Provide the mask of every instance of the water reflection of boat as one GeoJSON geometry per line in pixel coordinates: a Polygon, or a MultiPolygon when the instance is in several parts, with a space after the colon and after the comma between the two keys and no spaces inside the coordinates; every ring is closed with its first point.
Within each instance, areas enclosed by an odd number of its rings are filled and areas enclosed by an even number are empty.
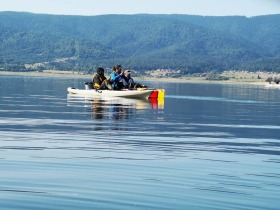
{"type": "Polygon", "coordinates": [[[72,104],[73,106],[77,106],[77,103],[81,102],[84,103],[84,107],[89,108],[91,115],[94,119],[112,119],[116,120],[127,119],[137,110],[146,109],[164,109],[164,99],[159,100],[155,98],[145,99],[120,98],[116,97],[109,98],[91,97],[85,97],[69,94],[67,96],[68,105],[72,104]]]}
{"type": "Polygon", "coordinates": [[[115,100],[111,101],[98,99],[95,99],[91,101],[91,116],[95,119],[111,119],[115,120],[128,119],[131,114],[133,114],[134,110],[135,110],[134,106],[136,106],[132,103],[124,103],[124,101],[115,100]]]}

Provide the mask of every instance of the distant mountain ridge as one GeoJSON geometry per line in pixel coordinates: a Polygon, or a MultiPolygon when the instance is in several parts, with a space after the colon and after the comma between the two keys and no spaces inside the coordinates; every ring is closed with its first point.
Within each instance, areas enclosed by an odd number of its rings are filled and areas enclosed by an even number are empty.
{"type": "Polygon", "coordinates": [[[214,70],[219,71],[232,69],[237,70],[248,70],[255,71],[259,70],[280,71],[280,15],[274,15],[260,16],[248,18],[239,16],[219,17],[210,17],[187,15],[151,15],[147,14],[131,15],[74,16],[37,14],[16,12],[0,12],[0,68],[6,70],[19,70],[24,68],[24,64],[30,64],[41,63],[40,68],[70,70],[92,70],[98,66],[111,67],[116,63],[120,63],[127,68],[139,70],[145,70],[161,68],[180,69],[184,73],[204,72],[214,70]]]}

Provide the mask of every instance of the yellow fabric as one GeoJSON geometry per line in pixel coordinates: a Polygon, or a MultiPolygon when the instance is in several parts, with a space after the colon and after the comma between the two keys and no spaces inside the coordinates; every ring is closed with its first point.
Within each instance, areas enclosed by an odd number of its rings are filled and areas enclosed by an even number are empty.
{"type": "Polygon", "coordinates": [[[93,87],[95,88],[99,88],[101,86],[97,83],[94,83],[93,87]]]}

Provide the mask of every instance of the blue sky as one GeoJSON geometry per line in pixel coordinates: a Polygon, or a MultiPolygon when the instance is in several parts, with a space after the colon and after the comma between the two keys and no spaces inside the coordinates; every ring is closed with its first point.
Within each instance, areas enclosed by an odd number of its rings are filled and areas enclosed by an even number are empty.
{"type": "Polygon", "coordinates": [[[0,11],[20,11],[36,13],[53,14],[76,15],[84,15],[88,16],[106,14],[137,14],[141,13],[158,14],[189,14],[194,15],[217,16],[227,16],[231,15],[252,16],[271,14],[280,14],[280,0],[0,0],[0,11]]]}

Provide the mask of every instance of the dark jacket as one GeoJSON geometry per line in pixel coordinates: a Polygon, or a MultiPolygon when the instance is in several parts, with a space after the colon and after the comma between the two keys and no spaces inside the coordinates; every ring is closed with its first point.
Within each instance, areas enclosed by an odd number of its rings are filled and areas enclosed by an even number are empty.
{"type": "Polygon", "coordinates": [[[135,84],[134,80],[130,77],[128,77],[124,76],[123,79],[123,84],[124,88],[126,88],[133,89],[135,85],[135,84]]]}
{"type": "Polygon", "coordinates": [[[104,75],[100,75],[96,73],[93,78],[93,84],[94,88],[99,88],[103,81],[107,79],[106,78],[104,75]]]}
{"type": "Polygon", "coordinates": [[[122,84],[123,76],[117,73],[114,72],[110,74],[110,78],[112,85],[113,88],[117,90],[119,90],[123,88],[123,82],[122,84]]]}

